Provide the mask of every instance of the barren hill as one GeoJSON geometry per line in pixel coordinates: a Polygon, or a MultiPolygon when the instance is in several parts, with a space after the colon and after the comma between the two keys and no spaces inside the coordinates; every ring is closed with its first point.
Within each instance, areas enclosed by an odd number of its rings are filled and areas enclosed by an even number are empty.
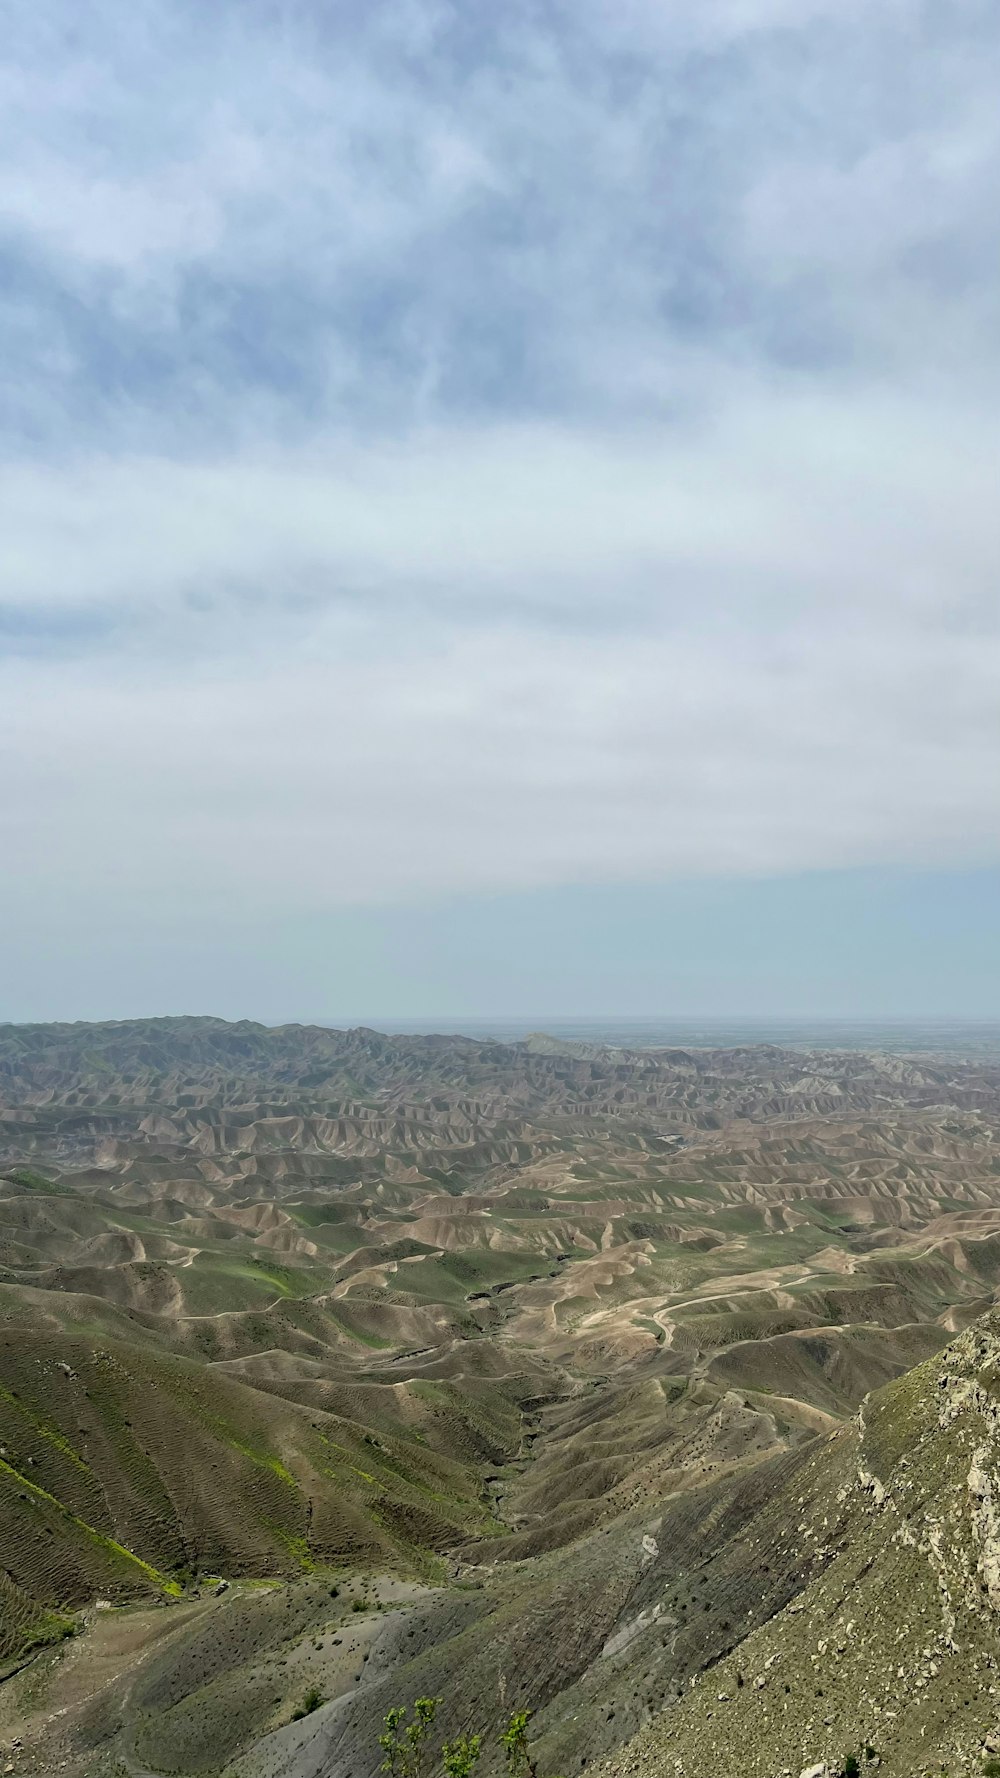
{"type": "MultiPolygon", "coordinates": [[[[0,1588],[0,1740],[18,1738],[14,1772],[220,1772],[252,1778],[375,1771],[380,1712],[398,1695],[443,1694],[450,1726],[493,1725],[519,1701],[536,1707],[543,1762],[569,1774],[641,1736],[634,1771],[718,1772],[729,1735],[754,1736],[761,1776],[846,1754],[863,1733],[900,1775],[938,1748],[973,1772],[990,1688],[968,1677],[966,1716],[937,1705],[892,1751],[886,1686],[847,1718],[859,1682],[845,1648],[811,1715],[779,1707],[749,1656],[792,1662],[798,1626],[820,1622],[828,1595],[809,1592],[829,1566],[856,1592],[849,1551],[923,1538],[957,1513],[969,1440],[993,1463],[983,1403],[938,1425],[938,1371],[991,1378],[1000,1259],[1000,1063],[976,1057],[779,1050],[615,1050],[532,1038],[523,1044],[184,1019],[0,1029],[0,1588]],[[900,1448],[877,1443],[912,1400],[900,1448]],[[913,1508],[891,1524],[879,1489],[913,1508]],[[329,1701],[292,1719],[308,1690],[329,1701]]],[[[966,1644],[920,1658],[954,1678],[973,1643],[984,1674],[992,1616],[968,1584],[966,1644]]],[[[911,1686],[909,1630],[892,1621],[895,1684],[911,1686]]],[[[992,1506],[967,1520],[967,1555],[992,1506]]]]}

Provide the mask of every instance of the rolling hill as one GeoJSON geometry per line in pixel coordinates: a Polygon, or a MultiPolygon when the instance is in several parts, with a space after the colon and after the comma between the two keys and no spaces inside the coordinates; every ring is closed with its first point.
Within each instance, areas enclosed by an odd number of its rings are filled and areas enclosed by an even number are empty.
{"type": "Polygon", "coordinates": [[[179,1018],[93,1026],[0,1027],[0,1535],[0,1736],[17,1773],[231,1773],[233,1778],[359,1778],[377,1768],[379,1715],[398,1697],[441,1693],[449,1732],[532,1705],[545,1769],[718,1774],[734,1734],[751,1748],[739,1770],[769,1778],[874,1745],[886,1772],[980,1771],[992,1669],[992,1599],[973,1578],[992,1508],[990,1401],[1000,1260],[1000,1062],[988,1054],[621,1050],[532,1039],[521,1044],[179,1018]],[[953,1600],[954,1650],[932,1635],[926,1564],[953,1600]],[[831,1603],[836,1587],[861,1621],[885,1625],[878,1651],[842,1625],[831,1603]],[[986,1492],[970,1507],[967,1454],[976,1445],[986,1492]],[[909,1588],[919,1603],[896,1621],[888,1602],[909,1588]],[[797,1675],[779,1695],[768,1676],[781,1665],[797,1675]]]}

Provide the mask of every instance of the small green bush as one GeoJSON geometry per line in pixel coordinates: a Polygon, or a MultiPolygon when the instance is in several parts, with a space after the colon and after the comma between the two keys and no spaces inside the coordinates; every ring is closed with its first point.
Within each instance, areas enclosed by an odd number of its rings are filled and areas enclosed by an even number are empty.
{"type": "MultiPolygon", "coordinates": [[[[862,1760],[867,1764],[874,1762],[877,1756],[875,1747],[870,1743],[864,1743],[860,1755],[850,1753],[845,1756],[843,1763],[835,1773],[834,1778],[862,1778],[862,1760]]],[[[995,1777],[1000,1778],[1000,1770],[995,1777]]]]}
{"type": "MultiPolygon", "coordinates": [[[[426,1742],[442,1698],[423,1698],[415,1700],[413,1721],[407,1724],[407,1707],[396,1706],[390,1709],[384,1720],[384,1732],[379,1738],[379,1744],[386,1756],[380,1769],[391,1778],[421,1778],[425,1771],[426,1742]]],[[[531,1757],[526,1730],[534,1712],[527,1709],[512,1714],[507,1728],[500,1734],[499,1743],[504,1752],[507,1778],[538,1778],[537,1762],[531,1757]]],[[[440,1755],[445,1778],[471,1778],[482,1752],[482,1735],[464,1733],[456,1740],[442,1745],[440,1755]]]]}
{"type": "Polygon", "coordinates": [[[446,1778],[470,1778],[479,1757],[481,1749],[481,1737],[477,1735],[463,1735],[456,1742],[444,1745],[442,1749],[442,1759],[446,1778]]]}
{"type": "Polygon", "coordinates": [[[536,1778],[536,1767],[530,1756],[527,1740],[527,1728],[533,1714],[533,1710],[527,1709],[513,1714],[507,1728],[499,1738],[504,1751],[508,1778],[536,1778]]]}
{"type": "Polygon", "coordinates": [[[392,1778],[419,1778],[423,1763],[424,1744],[434,1721],[440,1698],[419,1698],[413,1703],[414,1720],[404,1728],[407,1712],[406,1708],[397,1706],[390,1709],[384,1720],[384,1732],[379,1738],[379,1745],[387,1755],[380,1769],[392,1778]]]}
{"type": "Polygon", "coordinates": [[[293,1711],[291,1721],[299,1720],[310,1714],[322,1705],[326,1701],[323,1694],[317,1687],[312,1687],[305,1695],[299,1706],[293,1711]]]}

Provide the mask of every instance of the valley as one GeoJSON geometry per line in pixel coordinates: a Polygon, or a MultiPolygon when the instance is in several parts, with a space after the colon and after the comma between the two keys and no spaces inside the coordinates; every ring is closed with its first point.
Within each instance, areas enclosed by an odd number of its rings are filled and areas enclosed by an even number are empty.
{"type": "Polygon", "coordinates": [[[479,1772],[499,1771],[495,1736],[513,1709],[532,1707],[541,1771],[776,1777],[872,1743],[886,1773],[979,1772],[997,1710],[992,1471],[1000,1241],[1000,1053],[780,1049],[616,1049],[540,1035],[521,1042],[168,1019],[104,1025],[0,1026],[0,1765],[20,1775],[372,1778],[387,1707],[439,1694],[447,1733],[480,1726],[492,1737],[479,1772]],[[967,1471],[974,1446],[985,1481],[970,1509],[967,1471]]]}

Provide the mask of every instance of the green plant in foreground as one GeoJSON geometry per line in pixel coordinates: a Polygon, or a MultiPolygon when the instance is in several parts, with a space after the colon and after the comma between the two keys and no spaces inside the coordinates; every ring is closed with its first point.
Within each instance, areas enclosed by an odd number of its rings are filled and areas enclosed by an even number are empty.
{"type": "Polygon", "coordinates": [[[536,1778],[537,1765],[530,1755],[527,1739],[527,1727],[534,1713],[530,1708],[513,1714],[507,1729],[499,1737],[504,1751],[508,1778],[536,1778]]]}
{"type": "Polygon", "coordinates": [[[384,1719],[384,1729],[379,1738],[379,1745],[387,1755],[380,1769],[394,1778],[402,1769],[403,1744],[399,1732],[405,1720],[406,1708],[397,1706],[390,1708],[384,1719]]]}
{"type": "Polygon", "coordinates": [[[481,1737],[477,1735],[464,1735],[457,1742],[443,1745],[442,1754],[444,1770],[448,1778],[470,1778],[481,1752],[481,1737]]]}
{"type": "Polygon", "coordinates": [[[392,1778],[419,1778],[423,1762],[424,1744],[434,1722],[440,1698],[418,1698],[413,1705],[414,1720],[404,1727],[407,1712],[406,1707],[397,1706],[390,1709],[384,1720],[384,1732],[379,1738],[379,1744],[386,1756],[380,1769],[392,1778]]]}
{"type": "MultiPolygon", "coordinates": [[[[391,1707],[384,1720],[384,1731],[379,1738],[379,1744],[386,1756],[380,1769],[391,1778],[421,1778],[426,1739],[435,1719],[437,1707],[444,1700],[423,1698],[414,1703],[414,1721],[406,1726],[407,1708],[401,1706],[391,1707]]],[[[505,1758],[507,1778],[538,1778],[537,1762],[531,1756],[526,1733],[534,1711],[526,1709],[514,1713],[499,1739],[505,1758]]],[[[464,1733],[456,1741],[442,1745],[440,1753],[445,1778],[470,1778],[482,1752],[482,1735],[464,1733]]]]}
{"type": "MultiPolygon", "coordinates": [[[[862,1758],[867,1765],[876,1760],[876,1750],[870,1743],[866,1743],[862,1749],[860,1757],[852,1753],[846,1755],[834,1778],[862,1778],[862,1758]]],[[[995,1778],[1000,1778],[1000,1768],[999,1766],[995,1778]]]]}

